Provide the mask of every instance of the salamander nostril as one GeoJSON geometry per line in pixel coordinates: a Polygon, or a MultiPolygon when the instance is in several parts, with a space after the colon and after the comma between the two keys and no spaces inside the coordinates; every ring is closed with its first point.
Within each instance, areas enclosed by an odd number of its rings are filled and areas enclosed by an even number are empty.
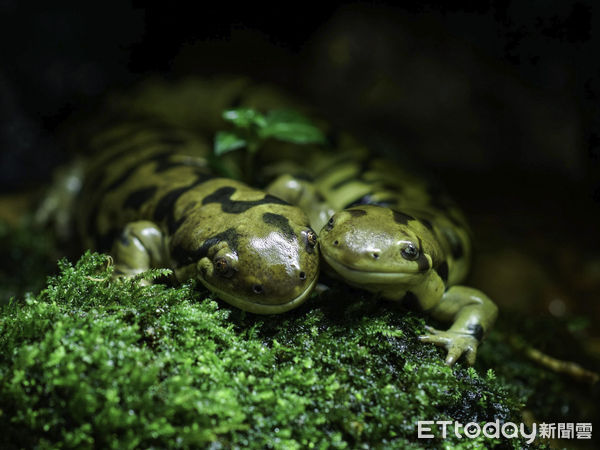
{"type": "Polygon", "coordinates": [[[378,259],[379,257],[379,253],[373,253],[372,255],[374,259],[378,259]]]}
{"type": "Polygon", "coordinates": [[[334,246],[338,246],[339,245],[339,241],[337,240],[336,239],[333,243],[334,246]]]}
{"type": "Polygon", "coordinates": [[[301,273],[300,271],[299,277],[301,280],[305,280],[306,279],[306,275],[304,271],[302,271],[301,273]]]}
{"type": "Polygon", "coordinates": [[[254,284],[256,285],[253,285],[253,289],[254,293],[259,294],[261,294],[263,292],[263,288],[262,285],[258,284],[254,284]]]}

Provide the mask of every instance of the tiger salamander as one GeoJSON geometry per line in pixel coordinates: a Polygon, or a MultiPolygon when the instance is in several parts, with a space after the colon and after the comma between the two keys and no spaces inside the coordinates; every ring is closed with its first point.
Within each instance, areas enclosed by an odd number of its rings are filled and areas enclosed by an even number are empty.
{"type": "Polygon", "coordinates": [[[210,144],[201,137],[162,121],[156,116],[127,116],[113,110],[80,128],[72,140],[80,151],[90,154],[82,173],[82,187],[75,204],[77,229],[86,247],[108,252],[115,258],[115,275],[131,276],[153,267],[167,267],[172,269],[177,280],[197,279],[207,288],[232,305],[254,313],[280,313],[296,307],[310,294],[318,278],[319,260],[316,235],[301,209],[275,197],[231,179],[220,177],[211,172],[207,162],[211,151],[210,144]]]}
{"type": "Polygon", "coordinates": [[[422,341],[445,347],[447,351],[446,363],[452,365],[463,354],[470,365],[474,363],[479,343],[496,319],[497,307],[484,293],[473,288],[461,285],[468,273],[471,254],[471,244],[468,229],[462,214],[448,198],[421,179],[390,161],[369,158],[368,153],[351,139],[346,138],[346,143],[338,145],[337,153],[314,152],[310,158],[304,151],[304,160],[298,174],[282,174],[266,190],[304,208],[311,219],[313,228],[319,231],[320,251],[326,270],[351,285],[374,292],[387,299],[401,301],[428,313],[436,319],[453,323],[446,332],[427,327],[428,334],[420,337],[422,341]]]}

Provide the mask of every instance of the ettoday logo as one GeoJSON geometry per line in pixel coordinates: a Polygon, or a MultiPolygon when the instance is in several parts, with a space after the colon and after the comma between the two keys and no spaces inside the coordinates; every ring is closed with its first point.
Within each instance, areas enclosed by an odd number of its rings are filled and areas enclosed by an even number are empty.
{"type": "Polygon", "coordinates": [[[446,421],[418,421],[418,438],[420,439],[437,437],[430,433],[433,429],[432,425],[437,424],[441,429],[441,436],[444,440],[447,436],[450,428],[456,437],[473,439],[477,438],[482,434],[488,438],[500,438],[501,436],[509,439],[521,437],[525,438],[528,444],[532,443],[537,435],[536,423],[532,425],[532,431],[528,434],[525,424],[521,423],[520,426],[512,422],[507,422],[501,425],[499,419],[494,422],[486,422],[483,426],[475,422],[470,422],[464,425],[460,422],[446,421]]]}
{"type": "Polygon", "coordinates": [[[513,439],[521,437],[525,438],[527,444],[531,444],[537,437],[545,439],[551,439],[555,438],[564,439],[591,439],[592,429],[592,423],[560,423],[556,424],[540,423],[541,424],[532,423],[530,433],[524,423],[517,424],[512,422],[508,422],[501,424],[499,420],[482,424],[474,422],[470,422],[464,425],[460,422],[448,421],[418,421],[418,439],[436,438],[436,435],[430,433],[435,430],[434,423],[441,432],[441,438],[445,439],[451,431],[456,437],[473,439],[477,438],[482,434],[489,439],[503,437],[509,439],[513,439]]]}

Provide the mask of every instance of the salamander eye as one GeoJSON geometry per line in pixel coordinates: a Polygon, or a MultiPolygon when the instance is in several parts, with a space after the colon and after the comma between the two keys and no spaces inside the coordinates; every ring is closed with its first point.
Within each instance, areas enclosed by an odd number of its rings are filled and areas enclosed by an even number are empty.
{"type": "Polygon", "coordinates": [[[317,242],[317,236],[315,232],[311,230],[309,231],[308,231],[306,235],[307,243],[311,248],[314,248],[316,246],[317,242]]]}
{"type": "Polygon", "coordinates": [[[228,278],[232,276],[234,271],[233,269],[225,258],[219,258],[215,260],[214,265],[216,272],[220,275],[228,278]]]}
{"type": "Polygon", "coordinates": [[[327,231],[331,230],[333,227],[334,223],[334,219],[332,216],[327,223],[326,227],[327,231]]]}
{"type": "Polygon", "coordinates": [[[419,256],[419,251],[415,245],[414,244],[409,242],[401,251],[401,253],[402,257],[408,260],[412,261],[416,260],[419,256]]]}

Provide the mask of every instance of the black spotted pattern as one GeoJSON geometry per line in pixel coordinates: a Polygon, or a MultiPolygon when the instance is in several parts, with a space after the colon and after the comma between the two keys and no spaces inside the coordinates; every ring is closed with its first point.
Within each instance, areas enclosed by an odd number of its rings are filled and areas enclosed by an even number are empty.
{"type": "Polygon", "coordinates": [[[393,215],[394,221],[402,225],[407,225],[409,220],[415,220],[415,218],[407,214],[394,210],[393,211],[393,215]]]}
{"type": "Polygon", "coordinates": [[[149,186],[151,187],[142,188],[132,192],[128,195],[123,204],[123,208],[129,208],[138,209],[147,201],[154,196],[157,190],[157,186],[149,186]]]}
{"type": "Polygon", "coordinates": [[[482,340],[484,335],[484,331],[483,327],[479,324],[471,324],[467,326],[467,331],[479,341],[481,341],[482,340]]]}
{"type": "Polygon", "coordinates": [[[363,216],[367,214],[367,212],[361,209],[350,209],[346,211],[353,217],[359,217],[363,216]]]}
{"type": "Polygon", "coordinates": [[[220,233],[219,233],[204,241],[200,247],[196,249],[190,249],[180,246],[175,246],[171,251],[171,255],[177,267],[188,265],[194,263],[207,256],[209,249],[220,242],[225,241],[231,251],[237,253],[239,238],[238,234],[234,228],[230,228],[220,233]]]}
{"type": "Polygon", "coordinates": [[[422,242],[420,238],[418,238],[419,244],[419,255],[417,259],[415,260],[417,263],[419,272],[423,272],[427,271],[430,267],[429,262],[426,257],[422,247],[422,242]]]}
{"type": "Polygon", "coordinates": [[[127,168],[120,176],[104,189],[104,193],[107,193],[111,191],[116,189],[122,185],[142,166],[147,163],[155,160],[162,157],[166,158],[173,153],[170,151],[165,151],[155,154],[151,155],[139,161],[137,161],[127,168]]]}
{"type": "Polygon", "coordinates": [[[288,218],[284,216],[279,214],[269,213],[264,213],[262,217],[263,222],[274,227],[279,229],[288,240],[292,240],[296,238],[296,234],[290,225],[288,218]]]}
{"type": "Polygon", "coordinates": [[[427,228],[431,231],[434,231],[433,225],[429,220],[425,219],[420,219],[420,222],[427,228]]]}
{"type": "Polygon", "coordinates": [[[396,204],[396,200],[392,197],[388,198],[384,198],[379,200],[375,200],[373,194],[367,194],[359,199],[351,202],[344,206],[344,210],[355,206],[366,205],[371,205],[385,207],[392,207],[396,204]]]}
{"type": "Polygon", "coordinates": [[[231,197],[236,191],[235,187],[226,186],[218,189],[214,192],[204,198],[202,204],[205,205],[211,203],[220,203],[222,212],[233,214],[237,214],[242,213],[253,207],[265,204],[270,204],[289,205],[289,203],[270,195],[266,195],[263,199],[251,201],[244,201],[232,200],[231,197]]]}
{"type": "Polygon", "coordinates": [[[449,272],[449,268],[447,263],[448,262],[444,261],[436,268],[436,271],[445,284],[447,283],[448,279],[449,272]]]}
{"type": "Polygon", "coordinates": [[[189,185],[174,189],[165,194],[158,202],[153,215],[155,222],[159,223],[166,219],[168,231],[170,235],[174,234],[185,219],[185,216],[177,221],[175,218],[175,204],[180,197],[187,192],[197,186],[212,178],[212,176],[207,174],[199,174],[198,179],[189,185]]]}
{"type": "Polygon", "coordinates": [[[451,251],[451,254],[454,259],[460,259],[464,254],[464,250],[460,238],[455,231],[450,228],[443,228],[441,231],[443,235],[449,243],[451,251]]]}

